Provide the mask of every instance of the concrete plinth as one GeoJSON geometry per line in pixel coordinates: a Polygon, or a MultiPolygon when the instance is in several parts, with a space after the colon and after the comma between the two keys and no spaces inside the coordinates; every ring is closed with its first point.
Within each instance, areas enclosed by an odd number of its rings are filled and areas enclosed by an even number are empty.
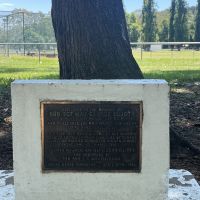
{"type": "Polygon", "coordinates": [[[15,183],[15,195],[16,200],[65,200],[133,200],[162,200],[167,199],[168,187],[169,153],[169,88],[167,82],[160,80],[117,80],[107,81],[103,80],[81,81],[77,80],[65,81],[50,81],[15,81],[12,85],[13,135],[14,157],[15,183]],[[109,172],[111,173],[83,173],[61,172],[43,173],[41,168],[42,158],[42,151],[40,105],[41,101],[115,101],[122,102],[120,101],[142,102],[143,106],[143,117],[141,139],[141,172],[137,173],[109,172]]]}

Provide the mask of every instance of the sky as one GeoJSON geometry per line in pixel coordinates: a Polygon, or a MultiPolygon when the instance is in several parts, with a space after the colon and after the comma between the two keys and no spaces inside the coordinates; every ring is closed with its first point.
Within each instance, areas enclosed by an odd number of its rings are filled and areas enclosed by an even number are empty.
{"type": "MultiPolygon", "coordinates": [[[[0,0],[0,11],[8,11],[12,10],[16,8],[23,8],[32,11],[36,12],[41,11],[47,13],[49,10],[50,12],[51,4],[51,0],[0,0]]],[[[130,12],[142,8],[143,0],[124,0],[125,8],[128,12],[130,12]]],[[[172,0],[155,0],[157,7],[158,10],[163,10],[170,7],[171,1],[172,0]]],[[[197,4],[197,0],[187,0],[188,4],[191,6],[193,6],[197,4]]]]}

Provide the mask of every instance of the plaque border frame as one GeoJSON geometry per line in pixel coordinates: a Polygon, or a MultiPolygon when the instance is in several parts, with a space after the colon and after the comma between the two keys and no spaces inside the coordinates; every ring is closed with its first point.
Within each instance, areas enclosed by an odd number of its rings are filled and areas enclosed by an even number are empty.
{"type": "Polygon", "coordinates": [[[141,101],[114,101],[108,100],[110,101],[102,100],[78,100],[51,100],[47,99],[49,100],[41,100],[40,103],[40,113],[41,133],[41,150],[42,148],[41,155],[41,171],[43,174],[56,173],[105,173],[141,173],[142,167],[142,129],[144,113],[143,112],[143,102],[141,101]],[[130,104],[139,105],[140,111],[140,115],[139,128],[137,132],[138,139],[137,148],[138,149],[137,156],[139,160],[139,169],[137,170],[65,170],[61,169],[59,170],[57,169],[53,170],[45,169],[44,162],[44,106],[47,104],[81,104],[79,103],[90,104],[96,104],[105,103],[118,104],[123,103],[130,104]]]}

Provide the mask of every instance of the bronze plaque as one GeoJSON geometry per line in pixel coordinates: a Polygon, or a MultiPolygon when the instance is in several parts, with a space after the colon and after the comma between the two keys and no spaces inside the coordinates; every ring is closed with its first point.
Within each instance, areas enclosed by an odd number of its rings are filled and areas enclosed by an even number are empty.
{"type": "Polygon", "coordinates": [[[140,162],[141,152],[140,154],[141,122],[142,104],[133,102],[55,102],[41,102],[42,133],[43,162],[42,165],[43,171],[66,171],[89,172],[109,172],[113,171],[130,172],[140,172],[140,162]]]}

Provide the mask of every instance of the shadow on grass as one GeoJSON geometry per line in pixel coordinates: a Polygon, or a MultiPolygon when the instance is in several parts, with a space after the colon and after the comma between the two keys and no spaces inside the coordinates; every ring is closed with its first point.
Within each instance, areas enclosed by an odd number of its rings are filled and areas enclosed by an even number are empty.
{"type": "MultiPolygon", "coordinates": [[[[170,83],[175,83],[191,82],[200,81],[200,70],[186,70],[188,71],[182,70],[178,70],[180,71],[152,71],[144,73],[145,78],[148,79],[164,79],[168,81],[170,83]]],[[[26,79],[59,79],[59,75],[54,73],[47,75],[31,75],[31,77],[27,77],[26,79]]],[[[7,77],[9,78],[1,78],[0,81],[0,87],[9,87],[12,81],[13,82],[14,80],[15,79],[7,77]]],[[[27,71],[29,71],[28,69],[27,71]]]]}
{"type": "Polygon", "coordinates": [[[145,78],[148,79],[164,79],[171,83],[178,82],[176,83],[187,82],[191,82],[200,81],[200,70],[180,70],[178,71],[152,71],[144,73],[145,78]]]}

